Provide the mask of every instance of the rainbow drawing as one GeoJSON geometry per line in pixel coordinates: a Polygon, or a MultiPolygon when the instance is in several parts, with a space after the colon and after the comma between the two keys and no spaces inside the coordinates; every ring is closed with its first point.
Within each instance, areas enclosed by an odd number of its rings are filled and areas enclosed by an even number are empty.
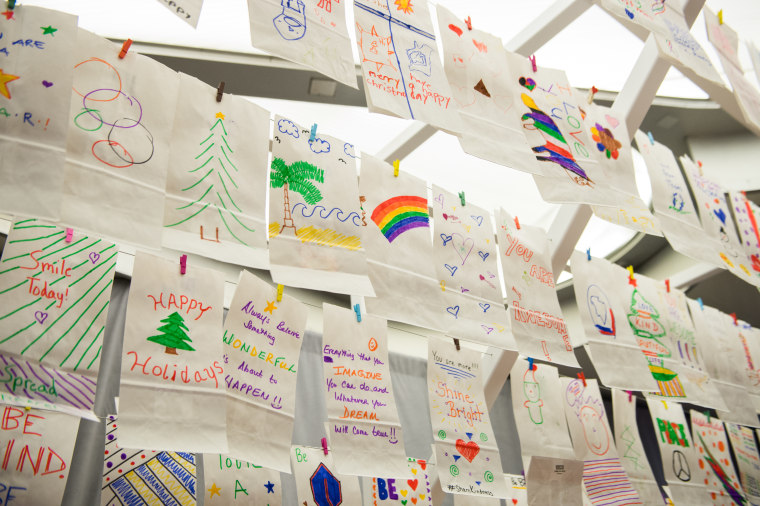
{"type": "Polygon", "coordinates": [[[426,198],[417,196],[397,196],[389,199],[383,202],[376,207],[372,213],[371,219],[379,228],[388,241],[391,242],[404,232],[416,228],[429,226],[429,216],[426,198]]]}

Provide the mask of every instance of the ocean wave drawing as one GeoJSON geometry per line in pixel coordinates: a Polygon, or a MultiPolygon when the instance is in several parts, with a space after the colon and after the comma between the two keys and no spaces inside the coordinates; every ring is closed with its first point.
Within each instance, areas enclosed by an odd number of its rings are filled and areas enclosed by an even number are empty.
{"type": "Polygon", "coordinates": [[[320,210],[318,216],[323,219],[328,219],[334,213],[336,213],[335,218],[344,223],[350,219],[353,224],[358,227],[362,225],[360,215],[355,211],[347,213],[337,206],[327,211],[326,207],[321,205],[317,205],[310,209],[303,203],[297,203],[291,208],[291,213],[295,213],[297,209],[301,206],[301,216],[308,218],[312,217],[319,208],[320,210]]]}

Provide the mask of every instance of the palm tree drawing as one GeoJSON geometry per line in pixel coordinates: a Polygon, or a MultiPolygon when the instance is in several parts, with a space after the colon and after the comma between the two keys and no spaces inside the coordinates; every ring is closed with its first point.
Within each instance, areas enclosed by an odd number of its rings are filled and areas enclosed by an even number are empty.
{"type": "Polygon", "coordinates": [[[291,215],[291,209],[289,203],[289,190],[295,191],[302,196],[306,204],[312,205],[322,200],[322,195],[319,188],[311,182],[324,183],[324,170],[319,168],[312,164],[304,161],[297,161],[289,165],[282,159],[278,157],[274,157],[271,164],[270,181],[271,188],[284,188],[284,216],[283,223],[280,233],[286,228],[292,228],[297,236],[297,231],[291,215]]]}

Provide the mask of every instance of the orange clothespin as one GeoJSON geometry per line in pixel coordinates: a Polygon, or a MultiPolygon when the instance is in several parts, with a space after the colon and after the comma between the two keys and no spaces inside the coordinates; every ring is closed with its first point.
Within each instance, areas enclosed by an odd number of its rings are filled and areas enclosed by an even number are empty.
{"type": "Polygon", "coordinates": [[[184,275],[186,274],[187,262],[187,256],[188,255],[184,254],[180,256],[180,272],[183,276],[184,275]]]}
{"type": "Polygon", "coordinates": [[[216,102],[221,102],[222,100],[225,86],[225,82],[221,81],[217,89],[216,102]]]}
{"type": "Polygon", "coordinates": [[[464,21],[469,31],[473,30],[472,29],[471,17],[469,15],[464,21]]]}
{"type": "Polygon", "coordinates": [[[397,159],[393,162],[394,176],[394,177],[398,177],[399,175],[400,161],[401,160],[397,159]]]}
{"type": "Polygon", "coordinates": [[[593,85],[589,91],[589,93],[587,99],[588,104],[592,104],[595,95],[598,91],[598,89],[594,86],[593,85]]]}
{"type": "Polygon", "coordinates": [[[119,59],[124,59],[130,48],[132,43],[132,39],[127,39],[123,44],[121,50],[119,54],[119,59]]]}
{"type": "Polygon", "coordinates": [[[277,302],[281,302],[282,300],[284,287],[282,284],[278,284],[277,287],[277,293],[276,300],[277,302]]]}
{"type": "Polygon", "coordinates": [[[515,216],[514,219],[515,225],[518,230],[520,230],[521,227],[520,226],[519,220],[517,216],[515,216]]]}
{"type": "Polygon", "coordinates": [[[322,437],[324,438],[321,438],[322,450],[323,448],[324,455],[328,455],[328,450],[327,441],[326,437],[322,437]]]}
{"type": "Polygon", "coordinates": [[[585,375],[582,371],[577,374],[578,379],[580,379],[585,387],[587,387],[587,383],[586,380],[585,375]]]}
{"type": "Polygon", "coordinates": [[[736,326],[738,326],[737,314],[734,312],[735,313],[730,313],[730,315],[733,319],[735,327],[736,326]]]}
{"type": "Polygon", "coordinates": [[[537,72],[537,68],[536,59],[535,55],[531,55],[529,58],[529,61],[530,59],[532,65],[532,69],[534,73],[537,72]]]}
{"type": "Polygon", "coordinates": [[[670,280],[668,279],[665,280],[666,289],[667,293],[670,293],[670,280]]]}
{"type": "Polygon", "coordinates": [[[453,338],[453,340],[455,347],[457,351],[460,351],[460,343],[458,338],[453,338]]]}
{"type": "Polygon", "coordinates": [[[73,228],[66,228],[65,242],[67,243],[71,243],[73,239],[73,228]]]}

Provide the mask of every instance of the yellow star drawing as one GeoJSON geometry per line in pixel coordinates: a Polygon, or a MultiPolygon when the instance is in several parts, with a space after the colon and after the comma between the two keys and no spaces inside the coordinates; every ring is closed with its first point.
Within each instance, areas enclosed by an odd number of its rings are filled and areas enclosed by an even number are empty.
{"type": "Polygon", "coordinates": [[[214,496],[215,493],[221,497],[220,490],[221,492],[221,488],[217,487],[218,486],[214,483],[212,483],[212,487],[207,490],[210,492],[210,498],[214,496]]]}
{"type": "Polygon", "coordinates": [[[219,119],[225,120],[225,116],[222,112],[218,112],[215,117],[219,119]]]}
{"type": "Polygon", "coordinates": [[[10,92],[7,86],[8,83],[17,79],[21,76],[19,76],[8,74],[4,74],[0,67],[0,94],[1,94],[8,99],[12,99],[11,98],[10,92]]]}
{"type": "Polygon", "coordinates": [[[277,306],[275,306],[275,301],[267,301],[267,305],[264,310],[266,312],[270,312],[270,314],[273,314],[273,310],[277,309],[277,306]]]}

